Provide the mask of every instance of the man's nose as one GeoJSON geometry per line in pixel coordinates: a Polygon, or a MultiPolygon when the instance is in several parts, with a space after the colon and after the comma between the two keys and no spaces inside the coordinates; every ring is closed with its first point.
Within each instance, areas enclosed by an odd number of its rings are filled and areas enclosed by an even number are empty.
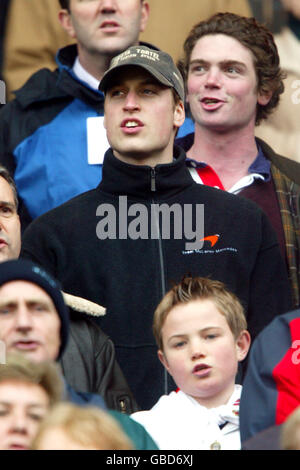
{"type": "Polygon", "coordinates": [[[211,88],[219,88],[221,85],[221,75],[220,71],[216,68],[213,68],[213,67],[209,69],[206,75],[206,81],[205,86],[211,88]]]}
{"type": "Polygon", "coordinates": [[[117,7],[117,1],[115,0],[100,0],[99,4],[99,8],[102,14],[103,13],[113,13],[116,11],[117,7]]]}
{"type": "Polygon", "coordinates": [[[126,96],[124,106],[124,110],[129,111],[135,111],[140,109],[140,107],[138,97],[136,93],[132,91],[129,91],[126,96]]]}
{"type": "Polygon", "coordinates": [[[0,231],[6,230],[5,229],[5,218],[0,216],[0,231]]]}
{"type": "Polygon", "coordinates": [[[19,412],[15,412],[12,419],[11,431],[15,433],[22,434],[26,434],[27,432],[27,421],[26,417],[22,411],[17,411],[19,412]]]}
{"type": "Polygon", "coordinates": [[[205,347],[202,341],[199,339],[200,340],[196,340],[191,343],[191,356],[192,360],[195,360],[205,356],[206,354],[205,347]]]}
{"type": "Polygon", "coordinates": [[[20,305],[18,308],[16,315],[16,326],[18,330],[22,330],[22,331],[26,330],[30,330],[32,327],[32,315],[26,305],[20,305]]]}

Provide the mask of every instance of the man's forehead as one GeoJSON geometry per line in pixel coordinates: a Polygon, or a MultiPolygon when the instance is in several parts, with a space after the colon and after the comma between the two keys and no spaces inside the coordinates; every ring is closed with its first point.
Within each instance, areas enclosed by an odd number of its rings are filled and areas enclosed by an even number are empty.
{"type": "MultiPolygon", "coordinates": [[[[128,6],[134,5],[135,8],[141,10],[146,2],[145,0],[117,0],[120,5],[126,7],[128,3],[128,6]]],[[[93,3],[100,3],[95,1],[97,0],[69,0],[69,10],[72,11],[72,14],[76,14],[76,10],[74,13],[73,8],[74,6],[82,4],[84,6],[88,6],[90,2],[92,7],[93,7],[93,3]]]]}
{"type": "Polygon", "coordinates": [[[158,85],[164,87],[153,75],[143,68],[135,65],[128,65],[130,66],[125,66],[117,70],[115,74],[111,77],[109,89],[115,86],[122,85],[129,82],[138,82],[153,83],[158,85]]]}
{"type": "Polygon", "coordinates": [[[29,408],[35,407],[33,408],[47,406],[47,399],[45,404],[40,401],[41,396],[45,396],[48,400],[48,395],[42,386],[38,383],[30,382],[25,379],[19,378],[7,377],[0,381],[0,403],[2,406],[9,405],[7,406],[16,404],[20,406],[25,406],[29,408]],[[22,394],[18,393],[21,387],[22,389],[22,394]],[[16,403],[16,397],[18,398],[16,403]]]}
{"type": "Polygon", "coordinates": [[[13,299],[17,300],[22,298],[23,299],[28,299],[33,300],[34,298],[46,301],[54,305],[52,299],[46,291],[36,284],[29,281],[23,280],[12,280],[5,283],[0,286],[0,302],[9,299],[13,299]]]}
{"type": "Polygon", "coordinates": [[[236,61],[247,61],[249,58],[253,60],[253,55],[251,50],[240,42],[238,39],[226,34],[207,34],[207,35],[200,37],[196,42],[191,53],[190,61],[198,59],[210,61],[213,61],[215,57],[224,58],[221,60],[236,61]],[[222,45],[225,47],[220,47],[222,45]]]}
{"type": "Polygon", "coordinates": [[[6,201],[12,203],[14,203],[14,196],[13,191],[9,183],[1,176],[0,177],[0,200],[2,201],[6,201]]]}

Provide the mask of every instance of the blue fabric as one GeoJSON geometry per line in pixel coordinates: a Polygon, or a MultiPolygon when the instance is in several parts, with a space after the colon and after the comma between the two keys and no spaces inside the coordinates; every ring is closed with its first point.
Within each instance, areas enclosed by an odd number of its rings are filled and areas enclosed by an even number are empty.
{"type": "Polygon", "coordinates": [[[249,174],[250,173],[256,173],[260,174],[264,177],[265,181],[270,181],[271,177],[271,163],[264,155],[262,149],[258,145],[258,154],[256,158],[253,163],[252,163],[248,169],[249,174]]]}
{"type": "Polygon", "coordinates": [[[32,219],[76,196],[97,186],[102,178],[102,165],[88,165],[86,123],[87,118],[99,116],[92,108],[79,99],[75,99],[59,114],[46,125],[42,126],[33,134],[19,144],[14,151],[16,164],[15,181],[20,195],[27,207],[32,219]],[[52,149],[55,144],[55,153],[52,149]],[[70,168],[72,175],[70,179],[70,168]]]}
{"type": "Polygon", "coordinates": [[[100,395],[84,392],[86,393],[75,391],[70,385],[66,384],[65,383],[67,397],[71,402],[78,405],[82,405],[97,406],[101,408],[102,409],[107,409],[107,408],[103,399],[100,395]]]}
{"type": "Polygon", "coordinates": [[[183,137],[186,135],[194,132],[194,122],[191,118],[187,117],[186,118],[183,124],[179,129],[177,136],[179,138],[183,137]]]}

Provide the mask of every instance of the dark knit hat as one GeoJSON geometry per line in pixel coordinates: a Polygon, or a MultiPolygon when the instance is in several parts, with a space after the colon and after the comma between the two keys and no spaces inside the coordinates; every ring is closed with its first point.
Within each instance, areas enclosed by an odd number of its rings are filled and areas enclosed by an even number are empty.
{"type": "Polygon", "coordinates": [[[99,85],[99,89],[105,92],[109,87],[112,76],[119,76],[121,67],[128,66],[138,66],[148,71],[159,82],[168,87],[174,88],[182,101],[184,101],[184,84],[182,76],[180,72],[174,63],[172,57],[165,52],[158,50],[151,49],[143,45],[133,46],[112,59],[109,68],[105,73],[99,85]]]}
{"type": "Polygon", "coordinates": [[[60,358],[66,346],[69,332],[69,312],[67,307],[65,304],[58,282],[51,277],[44,269],[38,265],[27,260],[17,259],[19,260],[12,260],[0,263],[0,286],[11,281],[22,280],[30,282],[39,286],[50,296],[54,304],[60,319],[61,323],[60,335],[61,341],[58,359],[60,358]]]}

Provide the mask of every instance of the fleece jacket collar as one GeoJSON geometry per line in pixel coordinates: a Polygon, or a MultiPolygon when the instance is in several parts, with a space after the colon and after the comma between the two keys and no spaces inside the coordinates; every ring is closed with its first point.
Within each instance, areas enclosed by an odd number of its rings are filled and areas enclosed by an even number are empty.
{"type": "Polygon", "coordinates": [[[160,164],[154,167],[128,164],[121,161],[114,156],[112,149],[108,150],[105,155],[102,171],[102,180],[98,187],[103,192],[116,195],[126,195],[130,197],[145,200],[160,198],[165,199],[172,196],[190,186],[195,184],[186,167],[185,162],[186,157],[184,151],[175,145],[174,150],[174,159],[172,163],[168,164],[160,164]]]}

